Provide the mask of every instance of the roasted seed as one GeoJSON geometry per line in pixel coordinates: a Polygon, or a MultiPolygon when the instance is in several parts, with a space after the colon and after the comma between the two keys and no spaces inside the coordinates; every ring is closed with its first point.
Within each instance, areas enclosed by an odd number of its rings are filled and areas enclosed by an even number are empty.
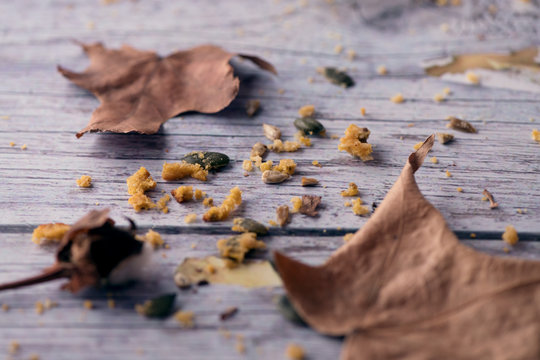
{"type": "Polygon", "coordinates": [[[258,100],[249,100],[246,105],[246,112],[249,117],[252,117],[259,111],[260,107],[260,101],[258,100]]]}
{"type": "Polygon", "coordinates": [[[437,138],[440,144],[445,144],[454,140],[454,135],[446,133],[437,133],[437,138]]]}
{"type": "Polygon", "coordinates": [[[314,135],[320,134],[325,132],[325,127],[317,120],[311,117],[303,117],[301,118],[297,118],[294,122],[294,126],[305,134],[314,135]]]}
{"type": "Polygon", "coordinates": [[[286,205],[282,205],[276,208],[276,219],[278,224],[282,227],[288,223],[290,219],[289,218],[290,214],[289,211],[289,207],[286,205]]]}
{"type": "Polygon", "coordinates": [[[224,154],[216,152],[211,152],[195,151],[185,155],[182,159],[184,161],[191,164],[198,164],[206,170],[214,170],[228,165],[229,161],[229,157],[224,154]]]}
{"type": "Polygon", "coordinates": [[[493,209],[498,207],[498,203],[496,202],[495,201],[493,195],[486,189],[483,190],[483,195],[486,196],[490,203],[490,208],[493,209]]]}
{"type": "Polygon", "coordinates": [[[281,183],[289,178],[288,174],[273,170],[267,170],[262,173],[262,181],[268,184],[276,184],[281,183]]]}
{"type": "Polygon", "coordinates": [[[267,149],[266,145],[262,144],[261,142],[257,142],[257,143],[253,145],[251,152],[251,156],[250,157],[252,158],[256,156],[263,157],[267,150],[267,149]]]}
{"type": "Polygon", "coordinates": [[[268,232],[268,228],[259,222],[249,218],[234,218],[232,230],[236,232],[250,232],[255,233],[258,235],[266,235],[268,232]]]}
{"type": "Polygon", "coordinates": [[[281,132],[279,128],[275,126],[263,123],[262,128],[263,126],[263,132],[266,138],[273,141],[273,140],[280,139],[281,137],[281,132]]]}
{"type": "Polygon", "coordinates": [[[174,304],[176,298],[176,294],[172,293],[170,294],[166,294],[152,299],[144,302],[144,304],[138,304],[135,308],[138,313],[144,316],[149,317],[155,317],[162,318],[168,316],[172,312],[174,304]]]}
{"type": "Polygon", "coordinates": [[[327,78],[326,79],[332,83],[345,88],[351,87],[355,84],[353,79],[345,72],[333,67],[324,67],[322,68],[318,68],[317,71],[327,78]]]}
{"type": "Polygon", "coordinates": [[[220,314],[220,320],[223,321],[224,321],[232,317],[238,312],[238,308],[236,307],[230,307],[228,308],[220,314]]]}
{"type": "Polygon", "coordinates": [[[475,127],[470,123],[467,121],[451,116],[448,120],[451,121],[445,126],[452,129],[470,133],[476,133],[477,131],[475,127]]]}
{"type": "Polygon", "coordinates": [[[319,183],[317,179],[313,178],[310,178],[302,177],[301,182],[301,186],[314,186],[318,184],[319,183]]]}

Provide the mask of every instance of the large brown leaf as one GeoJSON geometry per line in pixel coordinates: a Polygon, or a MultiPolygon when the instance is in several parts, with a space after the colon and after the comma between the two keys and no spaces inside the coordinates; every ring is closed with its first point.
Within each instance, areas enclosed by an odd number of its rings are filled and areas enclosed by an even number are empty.
{"type": "MultiPolygon", "coordinates": [[[[183,112],[194,111],[205,113],[215,113],[228,106],[238,93],[240,80],[234,76],[233,69],[229,62],[236,55],[213,45],[205,45],[173,53],[163,58],[151,51],[141,51],[125,45],[119,50],[106,49],[100,42],[93,44],[82,44],[83,49],[90,59],[90,65],[83,73],[76,73],[59,66],[57,71],[77,85],[90,91],[100,100],[101,104],[93,113],[89,124],[77,134],[78,138],[88,131],[135,132],[150,134],[157,132],[162,124],[170,118],[183,112]]],[[[275,68],[269,63],[255,56],[238,54],[242,58],[248,59],[261,68],[276,74],[275,68]]]]}
{"type": "Polygon", "coordinates": [[[446,224],[442,216],[421,194],[414,179],[414,173],[421,165],[434,140],[432,135],[416,153],[411,154],[399,178],[368,222],[355,235],[353,239],[334,253],[324,265],[315,267],[303,264],[276,252],[275,261],[291,302],[303,319],[315,329],[325,334],[336,335],[348,335],[342,353],[342,359],[536,359],[540,356],[540,262],[517,259],[498,258],[478,252],[461,244],[446,224]]]}

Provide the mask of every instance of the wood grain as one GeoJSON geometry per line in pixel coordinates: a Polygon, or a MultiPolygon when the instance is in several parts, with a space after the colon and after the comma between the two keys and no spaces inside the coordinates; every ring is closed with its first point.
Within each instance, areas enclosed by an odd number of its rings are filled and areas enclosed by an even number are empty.
{"type": "Polygon", "coordinates": [[[31,274],[52,263],[54,249],[35,246],[30,240],[32,228],[41,223],[60,221],[70,223],[95,207],[111,207],[113,217],[124,225],[123,215],[133,218],[143,230],[152,227],[163,233],[172,249],[159,251],[142,284],[112,293],[118,307],[107,309],[107,290],[90,290],[75,296],[58,291],[58,283],[1,293],[0,302],[11,305],[11,310],[0,314],[0,348],[6,349],[12,339],[21,342],[20,359],[37,352],[44,359],[170,359],[238,359],[234,339],[226,340],[218,331],[222,326],[246,337],[246,359],[283,359],[285,346],[293,340],[306,348],[309,359],[337,359],[342,341],[317,335],[312,331],[286,322],[274,309],[273,299],[282,289],[248,290],[236,287],[214,286],[179,292],[177,307],[196,312],[196,329],[182,329],[174,320],[157,321],[141,318],[132,306],[160,293],[176,290],[171,278],[174,269],[184,257],[216,254],[215,240],[230,234],[231,221],[209,224],[201,222],[202,203],[170,204],[170,213],[134,212],[127,203],[126,178],[144,165],[159,183],[150,196],[156,200],[180,184],[193,184],[220,202],[235,184],[243,190],[244,202],[233,216],[249,216],[265,222],[275,217],[275,208],[304,193],[323,196],[320,218],[296,215],[286,228],[272,228],[267,250],[252,255],[264,259],[276,248],[312,264],[321,263],[342,244],[342,235],[360,228],[368,218],[355,216],[339,194],[351,180],[358,184],[365,204],[379,203],[394,182],[414,144],[435,132],[446,131],[444,119],[451,114],[471,121],[479,130],[478,134],[455,133],[457,140],[445,147],[437,143],[432,152],[439,164],[426,163],[416,176],[422,193],[441,211],[456,234],[470,246],[496,255],[538,258],[540,234],[540,146],[529,138],[537,124],[539,93],[450,83],[424,75],[420,64],[427,59],[468,52],[502,52],[537,44],[540,25],[537,6],[504,1],[470,1],[459,7],[441,7],[415,1],[339,0],[333,2],[272,0],[196,1],[118,1],[107,6],[96,1],[29,0],[0,3],[0,143],[0,197],[3,206],[0,218],[0,282],[31,274]],[[156,135],[87,134],[77,141],[74,134],[84,127],[99,102],[90,94],[68,83],[55,71],[58,64],[74,70],[83,70],[89,63],[74,41],[101,41],[112,47],[125,43],[162,54],[210,42],[230,51],[260,55],[277,66],[279,77],[264,74],[245,62],[233,61],[241,82],[240,95],[227,109],[215,115],[187,114],[169,120],[156,135]],[[279,125],[286,139],[293,138],[298,107],[314,103],[318,117],[332,135],[340,136],[351,122],[371,129],[370,143],[375,144],[374,161],[365,163],[337,150],[336,138],[313,138],[313,146],[294,153],[269,154],[268,159],[294,158],[298,165],[296,176],[281,185],[263,185],[258,171],[245,178],[241,166],[255,141],[269,142],[263,137],[261,123],[279,125]],[[169,183],[160,180],[161,165],[194,150],[221,151],[231,156],[231,164],[222,172],[210,175],[206,183],[190,180],[169,183]],[[345,67],[357,84],[346,91],[329,83],[315,72],[318,66],[345,67]],[[507,255],[499,238],[507,223],[516,226],[522,241],[507,255]],[[60,305],[40,316],[34,313],[34,302],[48,298],[60,305]],[[263,109],[254,119],[245,115],[245,103],[260,98],[263,109]],[[239,314],[224,324],[217,315],[228,306],[239,306],[239,314]],[[481,198],[484,187],[491,191],[501,206],[493,211],[481,198]],[[95,185],[89,189],[78,189],[74,180],[84,174],[91,175],[95,185]],[[317,177],[322,186],[301,188],[301,176],[317,177]],[[443,103],[436,103],[432,97],[448,86],[453,91],[443,103]],[[191,211],[200,215],[196,224],[185,225],[182,218],[191,211]],[[400,91],[407,102],[393,105],[388,99],[400,91]],[[91,298],[97,308],[84,311],[82,300],[91,298]],[[383,63],[390,73],[381,77],[375,70],[383,63]],[[357,52],[353,60],[346,59],[348,49],[357,52]],[[338,43],[345,49],[341,54],[333,51],[338,43]],[[487,11],[490,4],[497,5],[497,13],[487,11]],[[314,159],[322,164],[321,169],[310,164],[314,159]],[[361,106],[367,109],[366,117],[360,114],[361,106]],[[441,31],[441,24],[447,24],[448,32],[441,31]]]}

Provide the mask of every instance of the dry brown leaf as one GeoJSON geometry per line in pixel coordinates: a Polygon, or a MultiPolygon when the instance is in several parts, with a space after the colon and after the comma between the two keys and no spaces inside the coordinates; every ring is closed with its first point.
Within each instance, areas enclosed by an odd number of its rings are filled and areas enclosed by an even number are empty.
{"type": "Polygon", "coordinates": [[[306,265],[279,253],[275,254],[275,261],[291,302],[301,317],[316,330],[325,334],[347,336],[341,355],[341,359],[443,359],[536,359],[540,357],[540,304],[537,300],[540,295],[540,262],[518,259],[493,257],[462,245],[446,224],[443,217],[421,194],[415,181],[414,173],[421,165],[433,142],[432,135],[417,152],[411,154],[399,178],[371,218],[354,236],[352,240],[338,250],[321,266],[306,265]]]}
{"type": "Polygon", "coordinates": [[[228,106],[238,93],[239,87],[239,78],[234,76],[232,67],[229,63],[232,57],[237,56],[249,60],[261,68],[276,74],[275,68],[269,63],[255,56],[230,53],[214,45],[203,45],[188,50],[175,52],[163,58],[152,51],[141,51],[124,44],[120,50],[107,49],[101,43],[80,44],[90,59],[90,65],[83,73],[75,73],[58,65],[58,71],[75,84],[90,91],[100,100],[101,104],[93,113],[89,124],[77,134],[77,138],[89,131],[106,131],[123,133],[132,132],[151,134],[157,132],[162,124],[172,117],[188,111],[196,111],[204,113],[215,113],[228,106]]]}

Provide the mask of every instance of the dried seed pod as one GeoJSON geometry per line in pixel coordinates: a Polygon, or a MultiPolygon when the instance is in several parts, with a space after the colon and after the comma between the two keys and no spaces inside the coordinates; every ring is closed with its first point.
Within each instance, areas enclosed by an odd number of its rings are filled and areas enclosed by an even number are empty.
{"type": "Polygon", "coordinates": [[[288,223],[290,219],[289,220],[290,215],[289,208],[287,205],[282,205],[276,208],[276,219],[278,224],[282,227],[288,223]]]}
{"type": "Polygon", "coordinates": [[[351,87],[355,84],[353,79],[345,72],[333,67],[323,67],[316,70],[323,75],[326,79],[332,83],[345,88],[351,87]]]}
{"type": "Polygon", "coordinates": [[[264,225],[259,222],[249,218],[235,218],[233,221],[233,226],[231,230],[237,232],[250,232],[255,233],[258,235],[266,235],[268,232],[268,228],[264,225]]]}
{"type": "Polygon", "coordinates": [[[11,289],[40,283],[62,278],[70,279],[62,288],[75,292],[87,286],[97,286],[109,284],[120,284],[136,278],[138,274],[127,272],[133,269],[141,269],[147,261],[151,250],[151,246],[145,246],[143,242],[136,240],[133,233],[134,226],[133,222],[131,231],[125,231],[114,226],[114,221],[108,217],[109,209],[91,211],[74,224],[64,236],[56,255],[56,263],[37,276],[22,280],[0,285],[0,290],[11,289]]]}
{"type": "Polygon", "coordinates": [[[254,157],[258,156],[261,158],[264,156],[267,150],[267,146],[261,143],[262,142],[258,142],[252,146],[251,155],[250,157],[252,161],[254,157]]]}
{"type": "Polygon", "coordinates": [[[450,121],[446,126],[452,129],[470,133],[477,133],[476,129],[472,124],[467,121],[466,121],[452,116],[447,119],[450,121]]]}
{"type": "Polygon", "coordinates": [[[314,186],[318,184],[319,183],[317,179],[313,178],[302,177],[301,182],[301,186],[305,186],[303,187],[310,186],[314,186]]]}
{"type": "Polygon", "coordinates": [[[264,132],[265,137],[272,141],[277,139],[281,139],[281,132],[279,128],[275,126],[263,123],[262,125],[263,129],[263,134],[264,132]]]}
{"type": "Polygon", "coordinates": [[[305,134],[314,135],[323,134],[325,131],[325,127],[317,120],[311,117],[303,117],[301,118],[297,118],[294,122],[294,126],[305,134]]]}
{"type": "Polygon", "coordinates": [[[271,170],[267,170],[262,173],[262,177],[261,177],[264,183],[269,184],[276,184],[281,183],[286,180],[290,177],[288,174],[277,171],[271,170]]]}
{"type": "Polygon", "coordinates": [[[446,144],[454,140],[454,135],[447,133],[437,133],[437,138],[440,144],[446,144]]]}
{"type": "Polygon", "coordinates": [[[134,309],[140,314],[147,317],[156,318],[164,318],[171,314],[173,309],[176,297],[175,292],[170,294],[166,294],[146,301],[142,304],[137,304],[134,309]]]}
{"type": "Polygon", "coordinates": [[[249,117],[252,117],[259,111],[260,107],[260,101],[258,100],[249,100],[247,103],[246,108],[246,112],[249,117]]]}
{"type": "Polygon", "coordinates": [[[215,170],[224,167],[229,164],[229,157],[225,154],[217,152],[211,152],[195,151],[185,155],[182,160],[190,164],[198,164],[206,170],[215,170]]]}

